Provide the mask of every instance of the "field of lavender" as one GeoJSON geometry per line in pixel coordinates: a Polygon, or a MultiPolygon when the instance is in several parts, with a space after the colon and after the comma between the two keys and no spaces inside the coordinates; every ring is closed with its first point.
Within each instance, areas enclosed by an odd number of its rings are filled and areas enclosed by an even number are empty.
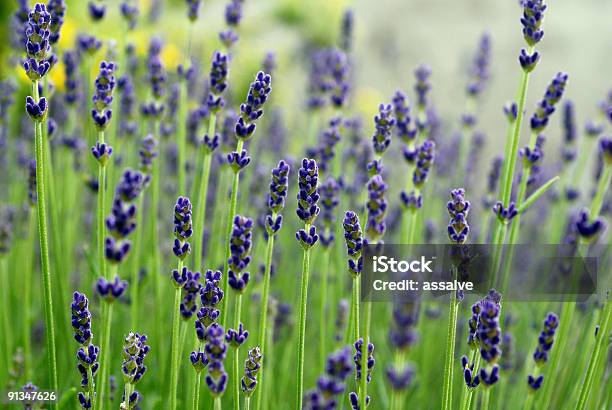
{"type": "MultiPolygon", "coordinates": [[[[608,51],[612,7],[593,0],[583,2],[530,0],[504,2],[423,0],[308,0],[1,0],[0,69],[0,407],[34,409],[445,409],[612,409],[612,328],[610,218],[612,214],[612,97],[608,51]],[[367,253],[383,245],[443,245],[464,251],[485,244],[492,252],[485,291],[452,290],[433,298],[390,298],[382,303],[366,296],[367,253]],[[517,244],[528,244],[537,256],[544,244],[563,251],[564,260],[594,259],[599,273],[595,289],[586,295],[554,294],[535,300],[510,295],[517,284],[513,261],[523,256],[517,244]]],[[[578,265],[574,262],[551,266],[567,276],[578,265]]],[[[455,268],[448,274],[456,280],[464,273],[455,268]]]]}

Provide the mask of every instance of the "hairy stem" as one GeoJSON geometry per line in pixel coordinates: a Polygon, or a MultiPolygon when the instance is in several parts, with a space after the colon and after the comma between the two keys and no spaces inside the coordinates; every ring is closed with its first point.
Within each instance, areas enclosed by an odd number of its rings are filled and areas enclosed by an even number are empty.
{"type": "MultiPolygon", "coordinates": [[[[262,302],[260,314],[260,323],[258,337],[259,337],[258,344],[260,347],[262,356],[261,363],[261,367],[259,373],[259,382],[260,386],[264,385],[264,377],[266,354],[267,325],[270,281],[271,269],[275,236],[270,234],[267,241],[265,269],[264,273],[262,295],[262,302]]],[[[256,401],[256,410],[260,409],[263,394],[261,386],[256,392],[257,396],[256,401]]],[[[271,219],[276,220],[277,215],[274,211],[271,219]]]]}
{"type": "MultiPolygon", "coordinates": [[[[37,195],[37,212],[41,259],[45,318],[46,338],[49,378],[51,390],[56,391],[58,389],[54,315],[53,308],[52,287],[49,256],[47,219],[46,213],[45,196],[45,190],[44,159],[45,157],[42,124],[39,120],[34,123],[35,133],[36,167],[37,195]]],[[[33,99],[37,102],[39,102],[38,81],[33,81],[32,86],[33,99]]],[[[56,404],[52,404],[52,408],[57,408],[56,404]]]]}
{"type": "MultiPolygon", "coordinates": [[[[172,329],[171,361],[170,397],[170,410],[176,410],[177,406],[178,375],[179,359],[179,338],[180,316],[181,288],[177,287],[174,293],[173,316],[172,329]]],[[[180,272],[183,267],[183,263],[181,259],[178,264],[178,271],[180,272]]]]}
{"type": "MultiPolygon", "coordinates": [[[[296,385],[297,389],[296,396],[296,409],[301,409],[303,400],[303,386],[305,342],[306,319],[307,311],[308,285],[310,264],[310,247],[304,250],[303,258],[302,277],[300,291],[300,301],[299,305],[300,309],[299,313],[298,332],[298,359],[297,378],[296,385]]],[[[306,224],[305,229],[307,232],[310,228],[310,224],[306,224]]]]}

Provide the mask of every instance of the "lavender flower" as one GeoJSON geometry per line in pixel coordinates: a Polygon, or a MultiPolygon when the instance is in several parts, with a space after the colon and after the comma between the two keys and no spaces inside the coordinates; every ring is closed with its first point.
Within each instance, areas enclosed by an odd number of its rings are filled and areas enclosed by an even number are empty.
{"type": "Polygon", "coordinates": [[[491,48],[491,38],[488,33],[484,33],[479,40],[479,45],[471,67],[470,66],[469,74],[470,78],[468,82],[466,90],[469,96],[477,97],[484,89],[489,78],[489,71],[491,48]]]}
{"type": "MultiPolygon", "coordinates": [[[[363,352],[362,351],[363,339],[361,338],[354,343],[355,353],[353,357],[356,372],[355,375],[355,380],[359,386],[365,368],[366,383],[370,382],[375,363],[373,352],[374,352],[374,346],[372,343],[368,343],[367,350],[367,357],[364,364],[363,352]]],[[[351,392],[349,396],[353,409],[358,409],[357,393],[351,392]]],[[[369,397],[366,397],[366,404],[369,400],[369,397]]]]}
{"type": "Polygon", "coordinates": [[[216,51],[213,55],[209,81],[210,87],[210,91],[207,102],[208,109],[212,112],[216,112],[224,106],[224,101],[221,96],[227,87],[228,83],[227,82],[229,68],[228,67],[228,56],[220,52],[216,51]]]}
{"type": "Polygon", "coordinates": [[[151,133],[143,138],[141,143],[141,147],[139,151],[140,161],[140,170],[148,175],[150,175],[152,171],[153,161],[158,155],[157,148],[158,143],[151,133]]]}
{"type": "Polygon", "coordinates": [[[27,25],[25,30],[26,40],[25,46],[26,58],[23,63],[24,70],[31,81],[36,81],[45,76],[51,67],[51,57],[50,32],[51,16],[44,4],[37,3],[28,15],[27,25]]]}
{"type": "Polygon", "coordinates": [[[231,27],[237,27],[242,19],[242,0],[230,0],[225,9],[225,20],[227,25],[231,27]]]}
{"type": "Polygon", "coordinates": [[[431,167],[434,161],[435,153],[435,143],[431,140],[426,140],[421,145],[417,151],[416,162],[416,166],[413,175],[413,182],[416,188],[420,189],[425,182],[428,176],[431,167]]]}
{"type": "Polygon", "coordinates": [[[222,275],[220,271],[214,271],[208,270],[204,276],[204,284],[199,288],[200,295],[201,307],[197,313],[197,319],[195,322],[196,335],[200,341],[205,341],[206,329],[218,320],[220,313],[219,309],[217,307],[223,299],[224,295],[223,291],[220,289],[219,284],[222,275]]]}
{"type": "Polygon", "coordinates": [[[547,125],[550,117],[555,110],[555,106],[562,96],[568,79],[568,75],[561,72],[557,74],[548,87],[542,100],[538,105],[538,107],[532,116],[530,121],[530,125],[533,132],[541,132],[547,125]]]}
{"type": "Polygon", "coordinates": [[[283,160],[278,163],[277,167],[272,169],[271,174],[271,181],[269,186],[268,205],[269,213],[265,219],[265,226],[267,235],[275,235],[280,229],[282,225],[282,215],[278,214],[284,209],[288,188],[288,176],[290,169],[290,165],[283,160]]]}
{"type": "Polygon", "coordinates": [[[116,275],[113,281],[108,281],[104,278],[99,278],[97,282],[96,287],[99,295],[108,302],[110,303],[117,299],[124,293],[127,288],[127,282],[121,280],[116,275]]]}
{"type": "Polygon", "coordinates": [[[479,374],[480,382],[487,386],[495,384],[498,380],[499,366],[496,364],[501,355],[501,351],[500,347],[501,341],[501,329],[499,323],[499,315],[501,308],[500,302],[501,296],[493,290],[489,295],[480,302],[480,306],[476,334],[481,356],[484,361],[490,369],[490,372],[486,367],[482,367],[479,374]]]}
{"type": "Polygon", "coordinates": [[[296,232],[296,238],[305,249],[309,248],[317,242],[319,237],[316,231],[316,227],[312,225],[320,211],[318,204],[320,196],[317,189],[318,185],[318,167],[315,160],[303,158],[301,167],[298,172],[298,183],[297,208],[296,212],[298,216],[305,224],[305,229],[301,229],[296,232]]]}
{"type": "Polygon", "coordinates": [[[502,165],[503,165],[503,158],[500,156],[496,156],[492,161],[490,170],[488,174],[487,183],[487,190],[485,195],[483,199],[483,205],[488,208],[492,206],[492,199],[496,193],[500,178],[502,165]]]}
{"type": "Polygon", "coordinates": [[[85,34],[79,34],[76,41],[78,50],[82,53],[92,56],[102,47],[102,42],[95,37],[85,34]]]}
{"type": "Polygon", "coordinates": [[[416,128],[412,127],[411,120],[410,105],[405,94],[401,90],[397,90],[392,100],[395,119],[396,131],[397,136],[406,144],[411,144],[414,140],[417,133],[416,128]]]}
{"type": "Polygon", "coordinates": [[[192,222],[192,206],[189,198],[179,196],[174,208],[174,236],[175,236],[173,248],[174,254],[180,259],[184,259],[191,251],[190,243],[186,241],[193,235],[192,222]]]}
{"type": "MultiPolygon", "coordinates": [[[[554,337],[559,323],[557,315],[553,313],[549,313],[544,322],[544,327],[538,339],[538,345],[533,355],[534,360],[538,367],[540,367],[544,365],[548,359],[548,355],[554,343],[554,337]]],[[[539,389],[543,383],[544,377],[543,375],[536,376],[529,374],[527,379],[528,385],[531,391],[535,391],[539,389]]]]}
{"type": "Polygon", "coordinates": [[[363,235],[357,214],[352,211],[347,211],[343,221],[344,235],[347,248],[348,258],[348,267],[349,271],[354,278],[360,275],[363,268],[363,263],[362,250],[364,242],[363,235]]]}
{"type": "Polygon", "coordinates": [[[66,11],[66,4],[64,0],[49,0],[47,6],[48,9],[51,16],[51,20],[49,28],[50,30],[50,35],[49,40],[51,44],[57,43],[60,37],[61,28],[63,24],[66,11]]]}
{"type": "Polygon", "coordinates": [[[78,292],[74,292],[71,305],[72,319],[72,326],[75,332],[74,337],[77,342],[80,346],[77,352],[77,358],[78,362],[77,367],[81,376],[81,392],[78,393],[78,399],[82,408],[87,409],[92,407],[94,387],[94,377],[99,367],[98,359],[99,351],[99,347],[93,344],[93,335],[91,329],[91,315],[88,304],[89,302],[86,296],[78,292]]]}
{"type": "Polygon", "coordinates": [[[600,141],[599,147],[600,149],[601,154],[607,166],[608,166],[612,165],[612,138],[610,137],[603,137],[600,141]]]}
{"type": "MultiPolygon", "coordinates": [[[[183,268],[184,277],[182,277],[183,284],[182,285],[182,299],[179,308],[180,313],[183,320],[188,320],[196,313],[197,307],[197,299],[202,285],[199,282],[201,276],[201,272],[192,272],[183,268]]],[[[173,270],[173,280],[175,275],[176,270],[173,270]]]]}
{"type": "Polygon", "coordinates": [[[271,92],[271,76],[261,71],[257,73],[254,81],[251,85],[245,102],[240,107],[240,116],[235,127],[235,133],[237,138],[243,140],[247,140],[251,138],[255,131],[256,126],[255,121],[259,119],[263,114],[263,107],[268,99],[271,92]]]}
{"type": "Polygon", "coordinates": [[[384,235],[386,228],[385,219],[384,221],[387,209],[387,201],[385,197],[385,194],[388,188],[381,175],[374,175],[369,181],[367,185],[368,192],[367,211],[368,220],[367,218],[366,230],[368,237],[372,242],[376,242],[384,235]]]}
{"type": "Polygon", "coordinates": [[[327,359],[325,369],[325,373],[318,378],[316,388],[308,391],[305,395],[303,408],[311,410],[318,409],[336,409],[338,404],[337,399],[344,391],[346,387],[345,381],[352,371],[353,367],[351,363],[350,349],[347,347],[331,354],[327,359]]]}
{"type": "Polygon", "coordinates": [[[133,30],[136,26],[139,15],[139,10],[137,2],[134,4],[131,3],[131,0],[124,0],[120,5],[120,11],[122,16],[126,21],[130,30],[133,30]]]}
{"type": "Polygon", "coordinates": [[[206,336],[205,352],[209,361],[208,368],[208,373],[205,380],[208,387],[213,397],[218,397],[223,394],[226,388],[228,376],[224,369],[223,362],[225,358],[227,349],[224,339],[224,328],[215,322],[207,329],[206,336]]]}
{"type": "Polygon", "coordinates": [[[334,340],[338,343],[342,341],[347,328],[349,315],[349,302],[345,299],[341,299],[337,305],[335,323],[334,321],[335,336],[334,340]]]}
{"type": "Polygon", "coordinates": [[[523,26],[523,35],[527,44],[531,47],[535,46],[543,37],[544,33],[541,27],[545,11],[547,6],[544,4],[544,0],[526,0],[521,3],[523,10],[523,15],[521,18],[521,23],[523,26]]]}
{"type": "Polygon", "coordinates": [[[28,199],[30,207],[34,207],[37,201],[36,178],[36,159],[31,159],[28,163],[28,199]]]}
{"type": "Polygon", "coordinates": [[[276,70],[277,66],[276,54],[271,51],[266,53],[263,61],[262,64],[263,71],[270,74],[271,75],[273,75],[275,70],[276,70]]]}
{"type": "Polygon", "coordinates": [[[391,105],[379,104],[379,113],[374,117],[375,127],[375,132],[372,138],[373,149],[376,155],[380,157],[386,151],[390,144],[391,140],[391,133],[396,121],[392,116],[393,110],[391,105]]]}
{"type": "Polygon", "coordinates": [[[75,104],[79,97],[80,82],[78,77],[79,59],[78,54],[74,51],[66,51],[63,56],[65,80],[65,92],[64,101],[70,105],[75,104]]]}
{"type": "Polygon", "coordinates": [[[577,130],[575,120],[575,111],[573,101],[566,101],[563,105],[562,125],[563,129],[564,144],[562,147],[561,152],[564,162],[569,163],[575,160],[576,154],[575,144],[577,135],[577,130]]]}
{"type": "Polygon", "coordinates": [[[186,1],[188,8],[188,17],[191,22],[193,22],[197,20],[199,15],[199,7],[200,9],[201,0],[186,0],[186,1]]]}
{"type": "Polygon", "coordinates": [[[341,31],[340,46],[343,51],[347,53],[351,51],[352,47],[353,40],[354,22],[354,14],[351,9],[347,9],[344,13],[342,18],[341,27],[341,31]]]}
{"type": "Polygon", "coordinates": [[[251,397],[254,392],[257,385],[257,375],[261,367],[262,354],[259,347],[257,346],[248,351],[248,356],[245,362],[244,375],[241,379],[241,386],[242,390],[246,397],[251,397]]]}
{"type": "Polygon", "coordinates": [[[589,209],[582,209],[579,213],[574,223],[575,228],[578,234],[579,234],[583,241],[590,242],[594,241],[604,230],[606,226],[605,220],[601,217],[596,217],[593,219],[591,219],[589,209]]]}
{"type": "Polygon", "coordinates": [[[140,393],[134,389],[135,385],[142,379],[147,369],[144,361],[150,350],[150,346],[146,344],[148,337],[144,334],[130,332],[125,338],[122,355],[123,355],[122,371],[124,380],[126,384],[126,391],[130,393],[128,397],[123,396],[123,402],[120,408],[131,409],[139,409],[138,405],[142,399],[140,393]]]}
{"type": "Polygon", "coordinates": [[[89,1],[88,5],[88,9],[89,13],[91,19],[95,22],[101,21],[104,17],[106,13],[106,5],[97,3],[93,1],[89,1]]]}
{"type": "Polygon", "coordinates": [[[544,322],[544,327],[538,339],[538,345],[533,355],[534,361],[540,366],[546,362],[548,358],[548,354],[552,347],[554,342],[554,337],[559,323],[557,315],[553,313],[549,313],[546,318],[544,322]]]}
{"type": "Polygon", "coordinates": [[[121,118],[119,126],[120,133],[124,136],[127,135],[133,136],[137,131],[138,127],[134,120],[134,107],[136,100],[136,91],[132,79],[129,75],[125,75],[118,79],[117,85],[120,96],[120,106],[121,118]]]}
{"type": "Polygon", "coordinates": [[[97,129],[101,131],[105,130],[109,125],[112,115],[111,105],[113,100],[113,94],[116,83],[114,75],[114,71],[116,68],[115,63],[103,61],[100,64],[100,69],[99,74],[95,81],[95,92],[92,98],[93,104],[94,106],[91,112],[91,114],[97,129]]]}
{"type": "Polygon", "coordinates": [[[253,222],[251,219],[238,215],[234,218],[232,234],[230,241],[230,251],[231,255],[228,261],[229,270],[228,271],[228,283],[234,290],[240,293],[244,292],[249,281],[250,277],[250,273],[244,271],[248,266],[251,260],[250,254],[252,245],[252,232],[253,222]]]}
{"type": "Polygon", "coordinates": [[[429,66],[423,64],[418,67],[417,68],[414,73],[416,78],[415,91],[417,95],[417,105],[420,111],[425,110],[428,105],[428,95],[430,91],[431,87],[431,83],[429,81],[431,74],[431,70],[429,66]]]}
{"type": "Polygon", "coordinates": [[[321,141],[318,148],[313,152],[313,156],[317,158],[320,171],[324,173],[330,171],[330,165],[333,161],[336,155],[335,148],[341,139],[340,129],[341,123],[341,117],[335,117],[330,120],[328,128],[322,133],[321,141]]]}
{"type": "Polygon", "coordinates": [[[321,206],[322,210],[321,217],[325,228],[323,233],[320,234],[320,237],[322,245],[327,248],[333,244],[335,238],[333,232],[336,219],[335,210],[339,203],[339,197],[340,187],[334,178],[329,177],[318,189],[321,200],[321,206]]]}
{"type": "Polygon", "coordinates": [[[463,188],[459,188],[451,191],[451,199],[447,205],[447,209],[451,217],[448,227],[448,236],[452,243],[459,244],[464,244],[469,233],[469,226],[467,222],[467,218],[470,207],[470,202],[465,199],[465,192],[463,188]]]}

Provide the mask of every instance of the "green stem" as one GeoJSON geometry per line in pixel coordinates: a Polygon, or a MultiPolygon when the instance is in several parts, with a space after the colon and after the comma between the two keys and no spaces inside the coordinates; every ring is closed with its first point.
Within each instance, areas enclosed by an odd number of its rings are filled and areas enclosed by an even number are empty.
{"type": "MultiPolygon", "coordinates": [[[[25,270],[24,289],[24,345],[25,371],[26,379],[31,380],[32,364],[31,339],[32,307],[32,291],[31,287],[32,275],[32,260],[34,257],[30,243],[34,243],[35,232],[36,226],[35,211],[32,207],[30,211],[28,227],[28,241],[25,248],[28,250],[26,266],[25,270]]],[[[10,333],[5,334],[10,335],[10,333]]]]}
{"type": "Polygon", "coordinates": [[[2,308],[3,312],[2,317],[2,330],[4,334],[3,338],[5,351],[4,350],[5,368],[6,370],[11,366],[13,353],[12,342],[12,335],[9,318],[11,317],[10,311],[11,303],[8,292],[11,287],[10,282],[9,270],[7,266],[7,256],[0,254],[0,276],[2,303],[2,308]]]}
{"type": "Polygon", "coordinates": [[[131,316],[131,328],[136,329],[138,322],[138,314],[140,306],[139,301],[139,280],[140,260],[142,248],[142,239],[144,227],[142,225],[144,210],[143,204],[144,200],[144,192],[141,193],[138,199],[136,231],[136,238],[134,246],[134,254],[132,255],[131,266],[131,304],[130,308],[131,316]]]}
{"type": "MultiPolygon", "coordinates": [[[[51,275],[50,271],[47,221],[45,201],[44,164],[45,153],[41,121],[34,122],[35,132],[36,170],[37,192],[37,209],[42,273],[46,336],[46,343],[48,351],[48,367],[50,383],[50,389],[57,392],[58,388],[54,316],[53,309],[51,275]]],[[[34,81],[32,84],[33,97],[35,101],[39,102],[38,81],[34,81]]],[[[53,409],[58,406],[52,404],[53,409]]]]}
{"type": "MultiPolygon", "coordinates": [[[[194,264],[196,270],[202,269],[202,256],[204,248],[203,247],[204,243],[203,239],[206,222],[206,207],[208,192],[209,178],[211,166],[212,154],[209,152],[205,152],[203,160],[202,173],[200,181],[199,194],[198,196],[199,200],[195,225],[196,230],[195,235],[194,264]]],[[[211,113],[209,124],[208,135],[212,138],[214,137],[216,120],[216,114],[211,113]]]]}
{"type": "Polygon", "coordinates": [[[98,391],[99,399],[98,403],[99,405],[99,409],[107,408],[106,404],[110,398],[106,387],[108,380],[110,357],[110,336],[112,324],[113,307],[115,303],[103,301],[105,307],[104,322],[103,328],[104,330],[101,348],[102,360],[100,372],[100,387],[98,391]]]}
{"type": "MultiPolygon", "coordinates": [[[[296,409],[301,409],[303,400],[303,386],[305,342],[306,319],[307,311],[308,285],[310,264],[310,248],[306,248],[304,251],[303,258],[302,277],[300,291],[300,305],[298,332],[298,357],[297,380],[296,384],[297,388],[296,399],[296,409]]],[[[310,228],[310,224],[305,224],[305,229],[307,233],[310,228]]]]}
{"type": "Polygon", "coordinates": [[[354,277],[352,281],[352,293],[353,315],[353,340],[349,342],[355,343],[359,339],[360,325],[360,277],[354,277]]]}
{"type": "Polygon", "coordinates": [[[447,332],[447,340],[445,360],[445,367],[443,389],[443,409],[448,410],[452,410],[452,392],[453,372],[454,368],[453,364],[455,347],[456,332],[457,314],[457,310],[458,304],[456,300],[456,293],[451,290],[449,308],[449,320],[447,332]]]}
{"type": "MultiPolygon", "coordinates": [[[[201,371],[196,371],[195,374],[193,388],[193,403],[192,408],[193,410],[197,410],[199,407],[200,390],[201,380],[201,371]]],[[[197,347],[197,351],[201,351],[203,347],[203,343],[202,342],[198,340],[197,347]]]]}
{"type": "Polygon", "coordinates": [[[250,410],[250,399],[249,397],[245,397],[245,410],[250,410]]]}
{"type": "Polygon", "coordinates": [[[221,401],[221,397],[215,397],[214,400],[214,410],[222,410],[221,401]]]}
{"type": "Polygon", "coordinates": [[[612,164],[606,164],[603,171],[602,175],[600,176],[597,189],[596,194],[592,201],[590,213],[590,220],[594,221],[600,214],[608,188],[612,181],[612,164]]]}
{"type": "MultiPolygon", "coordinates": [[[[176,287],[174,297],[173,311],[172,334],[171,357],[171,377],[170,384],[171,382],[170,399],[170,410],[176,410],[177,406],[178,373],[179,357],[179,337],[180,315],[181,287],[176,287]]],[[[179,260],[178,269],[179,273],[183,267],[183,261],[179,260]]]]}
{"type": "MultiPolygon", "coordinates": [[[[264,387],[264,375],[266,355],[267,322],[268,312],[269,295],[271,268],[275,236],[270,234],[267,241],[266,256],[266,261],[263,281],[262,298],[262,302],[260,314],[260,324],[258,336],[259,337],[258,344],[260,346],[262,357],[261,362],[261,366],[259,374],[259,384],[264,387]]],[[[263,394],[262,391],[262,387],[257,389],[256,410],[260,409],[263,394]]],[[[276,220],[277,213],[273,212],[272,216],[272,220],[276,220]]]]}
{"type": "MultiPolygon", "coordinates": [[[[97,221],[97,237],[99,269],[99,275],[102,277],[107,278],[104,244],[105,219],[106,183],[106,165],[99,161],[98,170],[98,188],[97,221]]],[[[100,143],[104,143],[104,131],[98,131],[98,139],[100,143]]]]}
{"type": "Polygon", "coordinates": [[[481,410],[487,410],[489,409],[490,401],[490,387],[485,387],[482,392],[482,397],[481,410]]]}
{"type": "Polygon", "coordinates": [[[593,385],[595,371],[601,356],[605,361],[607,346],[609,342],[609,335],[612,319],[612,304],[608,296],[608,298],[603,309],[601,324],[596,337],[596,343],[589,358],[589,361],[584,380],[580,389],[579,397],[576,406],[576,410],[583,410],[586,408],[591,390],[593,385]]]}
{"type": "MultiPolygon", "coordinates": [[[[231,252],[230,248],[231,242],[231,236],[234,217],[236,213],[237,199],[240,173],[235,171],[234,173],[231,194],[229,211],[227,220],[226,235],[226,245],[224,263],[224,270],[225,276],[222,283],[222,289],[225,295],[227,294],[228,284],[228,277],[229,267],[228,262],[231,252]]],[[[227,311],[226,306],[227,302],[227,298],[223,298],[221,305],[221,309],[223,316],[222,326],[226,328],[227,311]]],[[[236,151],[239,153],[242,151],[244,143],[243,139],[239,139],[237,145],[236,151]]]]}
{"type": "MultiPolygon", "coordinates": [[[[507,207],[510,201],[512,186],[517,158],[520,136],[524,112],[524,108],[526,101],[527,91],[529,79],[529,72],[523,70],[517,100],[517,115],[516,120],[512,123],[513,127],[512,139],[509,142],[508,156],[504,158],[504,175],[505,179],[502,182],[502,201],[504,206],[507,207]]],[[[533,47],[529,47],[528,53],[531,54],[533,51],[533,47]]]]}
{"type": "Polygon", "coordinates": [[[325,346],[327,341],[326,336],[326,311],[327,293],[328,271],[331,248],[325,248],[322,260],[321,280],[320,295],[320,305],[319,336],[319,341],[320,367],[323,371],[325,368],[325,354],[326,350],[325,346]]]}
{"type": "Polygon", "coordinates": [[[186,161],[186,121],[187,99],[187,83],[185,79],[180,80],[178,124],[177,146],[178,144],[178,192],[181,193],[186,192],[186,171],[185,167],[186,161]]]}
{"type": "Polygon", "coordinates": [[[93,368],[89,367],[87,368],[88,386],[88,394],[89,398],[91,401],[91,408],[95,408],[95,388],[92,369],[93,368]]]}
{"type": "MultiPolygon", "coordinates": [[[[473,396],[475,389],[465,387],[464,394],[462,398],[461,410],[468,410],[470,409],[473,396]]],[[[471,355],[469,363],[474,363],[474,370],[473,374],[477,374],[479,369],[480,359],[479,349],[473,349],[471,355]]]]}
{"type": "MultiPolygon", "coordinates": [[[[234,350],[232,366],[233,376],[233,392],[234,410],[240,410],[240,391],[239,368],[239,347],[237,344],[234,350]]],[[[242,294],[238,292],[235,299],[235,316],[234,320],[235,326],[235,330],[238,331],[240,326],[241,316],[242,294]]]]}
{"type": "Polygon", "coordinates": [[[368,351],[368,347],[370,339],[370,334],[369,336],[370,328],[371,314],[372,302],[366,300],[364,303],[364,325],[362,349],[362,372],[360,382],[359,401],[360,405],[360,409],[366,409],[367,389],[367,371],[368,351]]]}

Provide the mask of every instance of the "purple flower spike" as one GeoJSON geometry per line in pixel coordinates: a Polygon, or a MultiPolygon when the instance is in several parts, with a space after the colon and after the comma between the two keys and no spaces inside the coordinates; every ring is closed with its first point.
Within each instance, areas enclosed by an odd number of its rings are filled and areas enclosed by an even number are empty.
{"type": "Polygon", "coordinates": [[[467,217],[470,207],[470,202],[465,199],[465,192],[463,188],[459,188],[451,191],[451,199],[447,205],[447,209],[451,217],[451,219],[448,225],[448,236],[452,243],[459,244],[463,244],[467,239],[469,232],[469,226],[467,222],[467,217]]]}
{"type": "Polygon", "coordinates": [[[139,14],[139,9],[137,4],[131,4],[129,0],[124,0],[120,5],[120,11],[122,16],[126,21],[130,30],[132,30],[136,27],[137,21],[139,14]]]}
{"type": "Polygon", "coordinates": [[[600,141],[600,150],[607,165],[610,166],[612,165],[612,138],[610,137],[603,137],[600,141]]]}
{"type": "Polygon", "coordinates": [[[89,54],[87,55],[93,56],[102,46],[102,42],[95,37],[85,34],[80,34],[77,38],[77,44],[78,50],[82,53],[89,54]]]}
{"type": "Polygon", "coordinates": [[[381,175],[374,175],[369,181],[367,185],[368,195],[367,209],[368,211],[368,219],[366,225],[366,230],[369,239],[373,242],[378,241],[384,234],[386,230],[385,216],[386,214],[388,204],[385,195],[388,189],[387,185],[384,181],[381,175]]]}
{"type": "Polygon", "coordinates": [[[188,17],[191,22],[193,22],[197,20],[199,16],[199,9],[201,4],[201,0],[186,0],[186,1],[188,8],[188,17]]]}
{"type": "Polygon", "coordinates": [[[97,142],[91,149],[92,154],[97,161],[103,166],[105,166],[109,158],[111,157],[113,150],[111,146],[104,143],[97,142]]]}
{"type": "Polygon", "coordinates": [[[387,150],[391,142],[391,134],[392,130],[395,125],[395,120],[392,116],[393,110],[391,105],[379,104],[379,113],[374,117],[375,127],[375,132],[372,138],[372,142],[375,153],[380,156],[387,150]]]}
{"type": "Polygon", "coordinates": [[[33,121],[39,122],[43,121],[46,116],[48,112],[48,108],[47,101],[45,97],[40,98],[37,103],[31,96],[26,96],[26,111],[27,113],[33,121]]]}
{"type": "Polygon", "coordinates": [[[298,202],[297,213],[298,217],[306,224],[312,224],[316,218],[320,211],[318,205],[319,197],[320,197],[317,189],[318,185],[318,178],[319,174],[316,160],[303,158],[298,174],[298,181],[299,191],[297,197],[298,202]]]}
{"type": "Polygon", "coordinates": [[[118,276],[115,276],[114,280],[111,282],[102,277],[97,280],[96,288],[100,296],[108,302],[112,302],[120,297],[124,292],[127,288],[127,282],[120,280],[118,276]]]}
{"type": "Polygon", "coordinates": [[[227,161],[230,166],[235,173],[239,172],[249,165],[251,161],[251,157],[247,155],[247,151],[243,149],[240,154],[235,151],[227,154],[227,161]]]}
{"type": "Polygon", "coordinates": [[[503,206],[502,201],[498,201],[493,207],[493,211],[497,216],[498,219],[503,223],[507,223],[511,220],[518,215],[518,211],[515,206],[515,203],[513,202],[510,203],[507,209],[503,206]]]}
{"type": "Polygon", "coordinates": [[[271,76],[261,71],[256,74],[255,79],[251,85],[245,102],[240,107],[241,114],[235,126],[235,134],[238,139],[247,140],[251,138],[255,131],[256,126],[255,123],[263,114],[263,107],[268,99],[271,92],[271,76]]]}
{"type": "Polygon", "coordinates": [[[248,339],[249,333],[247,330],[245,330],[241,322],[237,330],[232,329],[228,329],[227,333],[225,337],[226,342],[230,344],[232,347],[237,348],[239,347],[248,339]]]}
{"type": "Polygon", "coordinates": [[[538,390],[541,386],[543,382],[544,378],[544,375],[540,375],[534,378],[534,376],[530,375],[529,374],[527,380],[530,390],[534,391],[538,390]]]}
{"type": "Polygon", "coordinates": [[[226,356],[227,348],[224,338],[224,328],[215,322],[206,330],[206,339],[205,352],[209,361],[208,368],[208,373],[205,380],[208,387],[214,397],[218,397],[225,391],[227,384],[227,374],[224,369],[223,362],[226,356]]]}
{"type": "Polygon", "coordinates": [[[319,236],[316,232],[316,226],[311,226],[308,231],[301,229],[296,232],[296,238],[300,243],[305,250],[308,249],[317,243],[319,236]]]}
{"type": "Polygon", "coordinates": [[[131,243],[128,241],[117,241],[111,237],[107,237],[105,240],[105,256],[108,261],[112,263],[119,263],[123,261],[126,257],[131,247],[131,243]]]}
{"type": "Polygon", "coordinates": [[[519,57],[519,62],[521,66],[525,72],[529,72],[533,71],[539,61],[540,55],[538,51],[534,51],[530,56],[525,49],[521,49],[519,57]]]}
{"type": "Polygon", "coordinates": [[[101,21],[104,17],[106,12],[106,5],[102,4],[99,4],[93,1],[89,1],[88,5],[88,9],[89,13],[91,19],[95,22],[101,21]]]}
{"type": "Polygon", "coordinates": [[[200,373],[205,369],[208,364],[208,360],[205,353],[199,349],[197,350],[199,351],[192,351],[190,354],[190,361],[194,369],[197,373],[200,373]]]}
{"type": "Polygon", "coordinates": [[[588,242],[594,241],[604,230],[606,226],[604,219],[600,217],[597,217],[591,221],[589,209],[584,209],[580,211],[580,212],[576,221],[575,222],[575,226],[579,234],[582,239],[588,242]]]}
{"type": "Polygon", "coordinates": [[[358,217],[356,213],[351,211],[347,211],[343,220],[344,236],[347,248],[348,258],[348,265],[349,271],[353,277],[359,276],[362,271],[363,267],[362,249],[364,244],[363,235],[358,217]]]}
{"type": "Polygon", "coordinates": [[[124,379],[131,384],[136,384],[141,380],[147,369],[144,361],[150,350],[150,346],[146,344],[147,340],[147,335],[130,332],[125,339],[123,347],[123,356],[122,371],[124,379]]]}
{"type": "Polygon", "coordinates": [[[544,0],[526,0],[521,3],[523,10],[523,15],[520,20],[523,27],[523,35],[527,44],[532,47],[536,45],[543,37],[544,33],[541,27],[543,21],[544,13],[547,7],[544,3],[544,0]]]}

